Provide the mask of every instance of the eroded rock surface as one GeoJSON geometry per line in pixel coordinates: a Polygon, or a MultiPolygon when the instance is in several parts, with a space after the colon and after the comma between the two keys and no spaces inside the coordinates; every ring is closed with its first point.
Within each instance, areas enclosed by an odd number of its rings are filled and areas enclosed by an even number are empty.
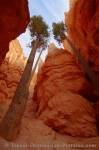
{"type": "Polygon", "coordinates": [[[6,57],[1,66],[0,67],[0,115],[2,118],[2,113],[3,113],[7,110],[8,106],[12,99],[14,95],[16,89],[19,82],[25,66],[27,59],[24,57],[22,48],[21,47],[18,40],[15,40],[10,43],[9,52],[8,52],[6,57]]]}
{"type": "Polygon", "coordinates": [[[62,92],[61,92],[57,94],[57,93],[49,100],[46,107],[40,115],[40,117],[45,123],[46,124],[54,129],[59,132],[62,133],[68,134],[72,136],[87,137],[96,136],[97,134],[96,122],[95,118],[95,114],[94,110],[89,102],[85,99],[79,95],[71,93],[71,92],[68,91],[64,93],[62,92]]]}
{"type": "MultiPolygon", "coordinates": [[[[96,122],[96,118],[94,109],[91,104],[88,100],[90,100],[90,96],[95,102],[95,96],[93,92],[94,90],[87,75],[82,70],[81,66],[75,56],[65,50],[54,49],[54,52],[49,53],[44,65],[38,74],[37,82],[34,93],[33,100],[36,105],[36,113],[37,117],[41,119],[52,128],[62,133],[69,134],[73,136],[96,136],[97,134],[96,122]],[[70,91],[71,92],[70,96],[66,91],[70,91]],[[66,115],[71,113],[71,117],[66,115]],[[69,98],[69,102],[65,101],[69,98]],[[87,99],[83,98],[86,97],[87,99]]],[[[97,76],[99,75],[99,40],[98,36],[99,20],[99,0],[71,0],[71,6],[69,13],[66,13],[66,24],[68,27],[68,34],[70,39],[84,58],[89,65],[97,76]]],[[[65,40],[63,43],[65,49],[67,48],[71,53],[71,50],[67,44],[65,40]]]]}
{"type": "Polygon", "coordinates": [[[97,132],[95,123],[96,123],[94,110],[93,110],[91,105],[87,100],[83,98],[78,95],[72,94],[72,93],[77,93],[84,96],[88,97],[92,91],[92,89],[90,85],[86,79],[83,72],[81,70],[77,64],[75,58],[72,54],[65,50],[61,49],[56,49],[46,58],[45,63],[41,69],[38,75],[37,82],[34,92],[33,100],[35,105],[36,102],[37,107],[36,114],[38,117],[43,119],[46,124],[47,124],[58,131],[59,131],[66,134],[67,133],[73,136],[95,136],[97,132]],[[71,91],[72,92],[70,95],[67,91],[71,91]],[[87,109],[90,113],[88,115],[87,109]],[[90,116],[92,112],[93,116],[90,116]]]}
{"type": "Polygon", "coordinates": [[[1,0],[0,3],[0,65],[4,59],[9,48],[9,42],[19,36],[20,34],[24,32],[29,22],[29,17],[28,4],[27,0],[10,0],[10,2],[7,0],[1,0]]]}
{"type": "Polygon", "coordinates": [[[54,54],[52,51],[52,55],[50,54],[45,61],[45,63],[42,68],[40,72],[38,74],[37,84],[35,88],[34,99],[35,100],[39,102],[36,102],[44,107],[43,105],[47,106],[46,105],[46,102],[53,96],[57,93],[57,94],[62,91],[66,92],[67,90],[84,95],[88,95],[86,96],[90,95],[91,88],[90,85],[84,76],[83,72],[81,70],[77,64],[75,60],[75,57],[71,54],[65,50],[61,49],[58,49],[54,50],[54,54]],[[88,93],[89,91],[89,94],[88,93]]]}
{"type": "Polygon", "coordinates": [[[73,0],[71,0],[71,8],[69,13],[67,14],[66,15],[66,24],[68,27],[69,35],[74,44],[75,44],[80,51],[82,55],[85,59],[87,62],[91,67],[97,76],[99,76],[99,0],[77,0],[73,2],[73,0]]]}

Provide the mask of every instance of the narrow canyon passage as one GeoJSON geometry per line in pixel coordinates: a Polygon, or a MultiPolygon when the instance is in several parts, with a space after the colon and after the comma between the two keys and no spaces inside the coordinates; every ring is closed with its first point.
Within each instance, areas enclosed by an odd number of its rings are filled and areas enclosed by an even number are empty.
{"type": "Polygon", "coordinates": [[[8,2],[7,0],[0,1],[0,10],[1,14],[0,19],[0,47],[1,45],[0,52],[0,149],[4,150],[23,149],[21,150],[37,149],[54,150],[52,149],[61,150],[83,149],[98,150],[99,148],[99,91],[98,85],[99,77],[99,37],[98,33],[99,25],[99,0],[66,0],[58,1],[49,0],[48,2],[43,0],[20,0],[8,2]],[[77,54],[81,55],[80,62],[77,54]],[[74,54],[73,48],[78,52],[74,54]],[[67,37],[72,44],[72,45],[68,42],[67,37]],[[90,77],[90,70],[92,74],[90,77]],[[85,70],[89,67],[89,70],[85,70]]]}

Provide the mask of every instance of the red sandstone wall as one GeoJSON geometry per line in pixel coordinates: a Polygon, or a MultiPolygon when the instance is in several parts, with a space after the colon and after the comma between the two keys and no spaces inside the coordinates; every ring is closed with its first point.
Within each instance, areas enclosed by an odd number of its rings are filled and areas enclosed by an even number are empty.
{"type": "Polygon", "coordinates": [[[5,0],[1,0],[0,3],[0,65],[5,57],[7,50],[8,52],[9,46],[9,42],[14,39],[22,33],[24,32],[29,22],[29,17],[28,4],[27,0],[9,0],[11,1],[5,0]]]}

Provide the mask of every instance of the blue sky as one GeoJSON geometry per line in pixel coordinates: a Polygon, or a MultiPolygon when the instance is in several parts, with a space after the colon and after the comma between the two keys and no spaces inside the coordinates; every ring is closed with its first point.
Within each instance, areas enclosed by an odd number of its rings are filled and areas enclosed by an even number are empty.
{"type": "MultiPolygon", "coordinates": [[[[49,26],[51,28],[53,22],[56,22],[64,20],[64,12],[67,11],[68,11],[69,7],[69,0],[29,0],[29,4],[30,16],[37,15],[41,15],[49,26]]],[[[23,49],[26,57],[27,56],[28,56],[30,52],[30,50],[27,46],[30,42],[30,37],[28,29],[27,28],[26,32],[19,36],[19,38],[18,38],[23,49]]],[[[52,36],[52,40],[53,42],[53,38],[52,36]]]]}

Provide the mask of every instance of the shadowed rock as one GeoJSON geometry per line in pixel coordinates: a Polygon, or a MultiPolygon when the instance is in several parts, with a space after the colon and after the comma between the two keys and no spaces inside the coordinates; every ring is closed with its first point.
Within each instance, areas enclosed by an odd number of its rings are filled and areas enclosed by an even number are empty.
{"type": "Polygon", "coordinates": [[[17,37],[22,33],[26,31],[25,30],[29,22],[29,17],[28,4],[27,0],[10,0],[10,2],[7,0],[1,0],[0,3],[0,65],[4,59],[6,55],[6,53],[9,49],[9,42],[17,37]]]}

